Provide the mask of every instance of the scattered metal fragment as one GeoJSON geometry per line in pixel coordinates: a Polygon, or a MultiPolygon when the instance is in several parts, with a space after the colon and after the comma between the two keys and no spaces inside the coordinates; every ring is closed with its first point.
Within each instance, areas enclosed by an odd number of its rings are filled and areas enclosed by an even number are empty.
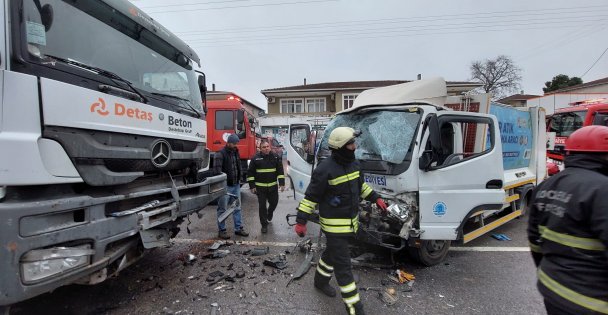
{"type": "Polygon", "coordinates": [[[398,300],[398,296],[395,293],[395,292],[394,288],[390,288],[390,287],[380,293],[380,299],[386,304],[390,306],[390,305],[394,305],[398,300]]]}
{"type": "Polygon", "coordinates": [[[219,304],[217,303],[213,303],[211,304],[212,308],[211,311],[211,315],[216,315],[219,308],[219,304]]]}
{"type": "Polygon", "coordinates": [[[196,256],[192,254],[188,254],[187,259],[188,262],[190,263],[194,262],[197,258],[196,256]]]}
{"type": "Polygon", "coordinates": [[[251,251],[251,256],[261,256],[267,254],[269,251],[269,247],[263,247],[261,248],[254,248],[252,252],[251,251]]]}
{"type": "Polygon", "coordinates": [[[240,270],[236,272],[236,278],[241,278],[245,277],[245,272],[244,270],[240,270]]]}
{"type": "Polygon", "coordinates": [[[216,250],[221,247],[221,246],[226,244],[226,242],[224,241],[217,241],[213,243],[209,248],[211,250],[216,250]]]}

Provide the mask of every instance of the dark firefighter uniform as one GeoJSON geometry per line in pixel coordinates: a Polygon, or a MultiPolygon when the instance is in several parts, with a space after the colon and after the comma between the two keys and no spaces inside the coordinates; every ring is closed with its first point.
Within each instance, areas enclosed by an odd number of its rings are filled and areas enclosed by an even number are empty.
{"type": "Polygon", "coordinates": [[[256,192],[259,204],[259,216],[262,227],[265,227],[272,219],[274,211],[278,203],[278,194],[277,179],[280,186],[285,186],[285,181],[284,172],[282,163],[282,159],[272,152],[266,155],[259,152],[250,161],[247,177],[250,188],[256,188],[256,192]],[[269,204],[267,209],[267,200],[269,204]]]}
{"type": "Polygon", "coordinates": [[[549,314],[608,314],[608,161],[599,156],[583,154],[566,155],[565,170],[550,178],[537,187],[533,193],[529,219],[528,234],[533,257],[538,268],[538,287],[545,300],[545,304],[549,314]]]}
{"type": "Polygon", "coordinates": [[[351,270],[350,254],[348,248],[349,239],[353,237],[358,229],[358,214],[360,198],[375,202],[379,197],[363,179],[359,169],[359,163],[355,161],[345,164],[337,163],[333,156],[322,161],[312,174],[311,181],[306,191],[304,199],[299,203],[296,221],[301,224],[305,224],[316,206],[319,206],[320,225],[327,238],[327,247],[318,262],[315,277],[315,287],[322,281],[326,286],[334,272],[341,292],[342,298],[350,314],[354,314],[355,303],[360,303],[359,294],[351,270]]]}

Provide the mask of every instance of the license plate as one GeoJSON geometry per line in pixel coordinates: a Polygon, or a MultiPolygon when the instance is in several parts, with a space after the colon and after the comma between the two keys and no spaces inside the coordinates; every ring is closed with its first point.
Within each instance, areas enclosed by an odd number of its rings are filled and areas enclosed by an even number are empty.
{"type": "Polygon", "coordinates": [[[386,178],[385,176],[373,175],[367,175],[367,173],[364,177],[365,182],[375,185],[382,186],[386,186],[386,178]]]}

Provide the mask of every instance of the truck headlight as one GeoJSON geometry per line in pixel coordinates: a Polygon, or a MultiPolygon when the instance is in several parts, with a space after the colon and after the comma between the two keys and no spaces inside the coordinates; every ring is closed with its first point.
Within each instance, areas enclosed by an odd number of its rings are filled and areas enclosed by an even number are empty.
{"type": "Polygon", "coordinates": [[[82,266],[88,265],[90,261],[90,256],[94,254],[94,250],[90,249],[90,244],[73,247],[56,247],[45,249],[32,250],[23,255],[21,259],[21,272],[24,283],[31,283],[48,278],[82,266]]]}
{"type": "Polygon", "coordinates": [[[395,203],[394,203],[387,207],[388,216],[392,217],[402,222],[404,222],[408,219],[409,215],[409,211],[406,205],[395,203]]]}

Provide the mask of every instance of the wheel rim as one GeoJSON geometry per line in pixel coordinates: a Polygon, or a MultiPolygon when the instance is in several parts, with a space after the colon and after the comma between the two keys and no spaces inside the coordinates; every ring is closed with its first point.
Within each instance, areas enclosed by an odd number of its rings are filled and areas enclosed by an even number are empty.
{"type": "Polygon", "coordinates": [[[447,247],[447,242],[444,240],[430,240],[432,241],[428,241],[425,247],[426,250],[430,257],[437,257],[442,255],[442,252],[446,245],[447,247]]]}

